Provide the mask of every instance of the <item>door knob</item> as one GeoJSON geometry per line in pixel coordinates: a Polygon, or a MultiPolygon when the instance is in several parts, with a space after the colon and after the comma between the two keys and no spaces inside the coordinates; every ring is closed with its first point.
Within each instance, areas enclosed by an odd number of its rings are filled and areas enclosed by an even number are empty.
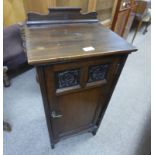
{"type": "Polygon", "coordinates": [[[63,116],[61,114],[57,113],[55,112],[57,111],[52,111],[51,115],[53,119],[54,118],[61,118],[63,116]]]}

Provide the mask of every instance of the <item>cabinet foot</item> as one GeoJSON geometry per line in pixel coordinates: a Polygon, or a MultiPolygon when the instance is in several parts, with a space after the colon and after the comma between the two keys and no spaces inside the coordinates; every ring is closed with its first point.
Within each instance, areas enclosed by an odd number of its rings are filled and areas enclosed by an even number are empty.
{"type": "Polygon", "coordinates": [[[54,149],[55,147],[55,145],[53,144],[51,144],[51,148],[54,149]]]}
{"type": "Polygon", "coordinates": [[[95,136],[97,131],[95,130],[96,131],[92,131],[92,135],[95,136]]]}

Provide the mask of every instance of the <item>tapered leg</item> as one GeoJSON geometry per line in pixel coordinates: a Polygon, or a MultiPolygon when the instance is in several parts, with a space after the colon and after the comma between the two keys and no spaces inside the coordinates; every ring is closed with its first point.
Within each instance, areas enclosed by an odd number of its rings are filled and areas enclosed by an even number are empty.
{"type": "Polygon", "coordinates": [[[51,144],[51,148],[54,149],[55,147],[55,145],[53,144],[51,144]]]}
{"type": "Polygon", "coordinates": [[[134,40],[142,24],[142,18],[139,22],[134,34],[132,41],[132,44],[134,40]]]}
{"type": "Polygon", "coordinates": [[[146,23],[145,28],[143,32],[144,35],[148,30],[147,31],[149,24],[150,26],[151,21],[151,17],[150,20],[146,23]]]}
{"type": "Polygon", "coordinates": [[[96,128],[95,130],[92,131],[92,135],[95,136],[97,132],[96,128]]]}

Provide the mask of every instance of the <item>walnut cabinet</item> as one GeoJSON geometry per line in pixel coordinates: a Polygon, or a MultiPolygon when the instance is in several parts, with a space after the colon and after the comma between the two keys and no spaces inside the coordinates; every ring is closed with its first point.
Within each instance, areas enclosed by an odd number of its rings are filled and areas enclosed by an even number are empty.
{"type": "Polygon", "coordinates": [[[79,8],[55,8],[53,9],[49,9],[49,15],[43,15],[32,13],[28,13],[28,19],[24,28],[25,30],[25,36],[27,53],[28,63],[35,65],[36,68],[42,95],[49,134],[52,148],[54,148],[54,144],[67,137],[84,132],[89,132],[95,135],[98,129],[109,102],[128,55],[137,49],[126,42],[126,41],[110,30],[106,29],[99,23],[95,12],[86,14],[81,14],[79,8]]]}

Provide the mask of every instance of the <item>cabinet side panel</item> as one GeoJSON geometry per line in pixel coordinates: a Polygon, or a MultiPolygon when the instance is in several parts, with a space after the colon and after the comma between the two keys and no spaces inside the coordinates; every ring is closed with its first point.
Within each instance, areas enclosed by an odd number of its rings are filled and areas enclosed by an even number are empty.
{"type": "Polygon", "coordinates": [[[53,147],[56,142],[58,141],[56,140],[54,140],[53,136],[52,125],[51,121],[49,120],[51,120],[50,107],[48,101],[46,86],[46,83],[44,71],[44,67],[40,66],[38,67],[36,67],[38,77],[40,88],[42,94],[42,98],[44,107],[45,114],[46,116],[46,120],[49,133],[51,145],[53,147]]]}
{"type": "MultiPolygon", "coordinates": [[[[126,60],[128,56],[128,54],[124,55],[121,55],[116,62],[115,67],[114,76],[113,74],[114,78],[113,76],[113,81],[112,81],[108,91],[106,92],[109,92],[105,95],[107,96],[105,102],[106,105],[105,105],[101,111],[100,115],[97,121],[96,125],[99,127],[103,117],[107,108],[113,93],[116,85],[120,76],[121,73],[125,64],[126,60]]],[[[97,133],[97,130],[96,131],[97,133]]]]}

